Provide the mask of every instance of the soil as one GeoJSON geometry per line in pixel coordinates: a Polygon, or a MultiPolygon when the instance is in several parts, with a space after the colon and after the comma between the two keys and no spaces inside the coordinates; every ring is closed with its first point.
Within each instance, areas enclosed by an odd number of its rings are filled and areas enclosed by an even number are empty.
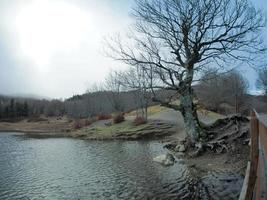
{"type": "Polygon", "coordinates": [[[194,176],[199,178],[205,175],[207,172],[212,171],[230,172],[240,174],[244,176],[245,176],[246,169],[249,158],[249,146],[247,145],[240,145],[235,151],[227,152],[218,154],[210,152],[207,152],[199,156],[193,158],[188,156],[187,156],[183,158],[185,162],[192,170],[192,172],[194,176]]]}
{"type": "Polygon", "coordinates": [[[66,133],[71,131],[72,127],[72,121],[65,117],[50,117],[48,118],[38,118],[34,119],[30,118],[29,119],[25,119],[15,122],[0,122],[0,131],[3,132],[20,132],[36,134],[49,134],[47,133],[54,134],[61,134],[66,133]]]}
{"type": "Polygon", "coordinates": [[[249,143],[249,121],[246,117],[235,115],[234,116],[226,117],[225,118],[216,120],[213,124],[208,125],[205,129],[207,134],[207,139],[201,142],[200,148],[193,146],[187,146],[191,144],[188,144],[183,138],[178,141],[173,141],[164,145],[166,148],[173,152],[176,157],[183,158],[186,164],[191,167],[193,173],[196,177],[200,177],[209,171],[215,171],[234,172],[243,175],[245,175],[250,150],[249,143]],[[183,145],[187,148],[185,152],[176,152],[176,146],[183,145]]]}

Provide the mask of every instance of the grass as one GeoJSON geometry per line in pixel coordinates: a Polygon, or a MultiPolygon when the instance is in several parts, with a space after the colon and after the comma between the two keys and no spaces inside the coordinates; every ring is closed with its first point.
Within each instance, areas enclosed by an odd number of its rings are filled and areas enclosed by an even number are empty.
{"type": "Polygon", "coordinates": [[[107,139],[129,139],[150,138],[158,137],[160,136],[172,134],[176,131],[175,130],[172,125],[164,123],[156,123],[150,122],[136,126],[133,122],[132,120],[128,120],[118,124],[113,124],[109,126],[103,125],[98,125],[81,129],[76,134],[77,137],[83,137],[87,138],[104,140],[107,139]]]}
{"type": "Polygon", "coordinates": [[[152,106],[148,107],[148,116],[152,116],[151,115],[159,113],[167,110],[167,108],[159,105],[154,105],[156,106],[152,106]]]}
{"type": "MultiPolygon", "coordinates": [[[[148,116],[152,116],[151,115],[159,113],[167,110],[167,108],[159,105],[156,105],[148,107],[148,116]]],[[[126,116],[136,116],[136,110],[135,110],[131,112],[126,114],[126,116]]]]}
{"type": "Polygon", "coordinates": [[[198,109],[197,111],[199,116],[200,115],[205,116],[209,118],[221,118],[224,116],[220,114],[215,112],[204,109],[198,109]]]}
{"type": "Polygon", "coordinates": [[[124,122],[117,124],[113,124],[110,126],[99,126],[87,128],[85,131],[89,134],[102,135],[107,135],[124,134],[132,134],[133,132],[137,132],[147,127],[147,124],[139,125],[140,126],[135,126],[132,121],[124,121],[124,122]]]}
{"type": "MultiPolygon", "coordinates": [[[[157,131],[157,128],[148,123],[146,124],[142,124],[137,126],[133,123],[133,119],[129,120],[129,119],[125,121],[117,124],[107,125],[98,125],[84,128],[82,131],[85,135],[90,136],[98,136],[103,137],[103,138],[112,136],[121,135],[129,136],[141,134],[147,131],[147,130],[152,131],[157,131]]],[[[200,118],[205,119],[205,121],[213,121],[219,118],[222,118],[223,116],[219,114],[205,109],[200,107],[198,107],[198,111],[197,111],[200,118]]],[[[162,112],[169,110],[168,108],[159,105],[156,105],[148,107],[148,116],[149,116],[162,112]]],[[[131,117],[129,116],[135,117],[136,115],[136,110],[126,114],[126,116],[131,117]]],[[[172,103],[172,104],[177,105],[179,105],[181,101],[177,100],[173,102],[172,103]]]]}

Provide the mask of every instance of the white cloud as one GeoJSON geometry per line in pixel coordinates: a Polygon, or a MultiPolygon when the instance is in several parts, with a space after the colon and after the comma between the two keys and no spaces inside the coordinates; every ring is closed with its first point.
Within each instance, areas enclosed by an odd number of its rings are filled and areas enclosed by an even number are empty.
{"type": "MultiPolygon", "coordinates": [[[[34,0],[23,3],[10,5],[6,3],[9,9],[6,9],[4,16],[6,16],[4,23],[0,28],[7,32],[11,32],[7,41],[13,46],[11,55],[16,61],[16,71],[20,68],[24,68],[23,77],[27,77],[30,84],[31,82],[28,93],[33,93],[39,95],[54,97],[67,97],[73,94],[81,93],[85,91],[88,86],[94,82],[99,82],[104,79],[105,74],[113,67],[122,65],[102,55],[102,42],[104,36],[124,31],[130,23],[130,19],[128,15],[128,10],[123,9],[123,14],[118,14],[117,10],[110,7],[111,1],[51,0],[34,0]]],[[[13,89],[12,93],[23,93],[26,88],[22,89],[19,85],[13,89]]],[[[124,1],[116,5],[125,8],[130,5],[124,1]]],[[[15,78],[11,77],[9,82],[15,78]]]]}

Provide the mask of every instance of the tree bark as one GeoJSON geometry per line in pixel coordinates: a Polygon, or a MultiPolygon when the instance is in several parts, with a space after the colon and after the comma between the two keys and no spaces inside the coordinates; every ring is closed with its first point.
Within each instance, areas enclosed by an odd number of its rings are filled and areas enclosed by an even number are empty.
{"type": "Polygon", "coordinates": [[[196,106],[194,105],[193,98],[193,92],[191,87],[189,86],[187,86],[187,87],[183,92],[181,95],[180,100],[180,110],[183,116],[184,121],[185,125],[185,129],[188,137],[193,143],[198,142],[201,137],[204,136],[204,135],[201,128],[198,117],[197,112],[196,106]]]}

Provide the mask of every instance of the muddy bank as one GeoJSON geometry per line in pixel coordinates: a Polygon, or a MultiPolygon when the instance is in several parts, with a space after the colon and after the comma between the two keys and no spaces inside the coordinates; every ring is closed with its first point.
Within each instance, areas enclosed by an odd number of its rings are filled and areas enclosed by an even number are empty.
{"type": "Polygon", "coordinates": [[[233,115],[222,119],[219,119],[212,124],[205,127],[203,129],[207,135],[202,141],[198,142],[193,145],[185,139],[171,142],[166,144],[165,148],[169,149],[175,156],[182,158],[186,164],[192,168],[192,172],[197,176],[204,174],[209,171],[215,170],[216,171],[225,171],[237,173],[244,175],[249,157],[250,148],[249,143],[250,138],[249,131],[249,121],[246,117],[237,115],[233,115]]]}
{"type": "Polygon", "coordinates": [[[50,118],[39,118],[35,120],[29,119],[25,119],[15,122],[0,122],[0,131],[3,132],[20,132],[36,134],[55,133],[59,133],[70,132],[72,128],[72,121],[69,119],[65,117],[61,117],[57,118],[56,117],[52,117],[50,118]]]}

